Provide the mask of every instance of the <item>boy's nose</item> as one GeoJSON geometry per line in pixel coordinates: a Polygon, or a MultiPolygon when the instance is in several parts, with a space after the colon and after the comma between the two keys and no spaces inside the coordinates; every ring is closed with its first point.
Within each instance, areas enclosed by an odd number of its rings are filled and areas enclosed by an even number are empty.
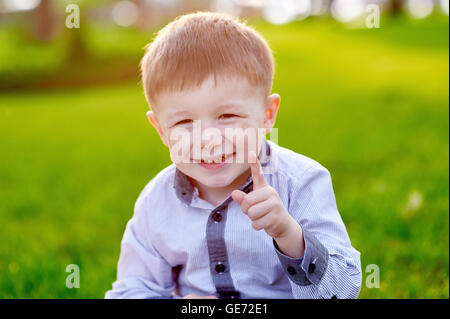
{"type": "Polygon", "coordinates": [[[212,137],[202,138],[202,142],[201,144],[202,148],[208,147],[212,147],[223,144],[222,143],[222,137],[220,136],[214,136],[216,137],[212,137]]]}
{"type": "Polygon", "coordinates": [[[209,146],[210,147],[217,145],[222,144],[223,136],[222,132],[221,130],[217,128],[212,126],[207,126],[209,127],[203,127],[201,138],[201,144],[202,148],[209,146]]]}
{"type": "Polygon", "coordinates": [[[202,157],[204,158],[215,157],[223,154],[223,145],[221,136],[214,136],[216,137],[202,139],[202,157]]]}

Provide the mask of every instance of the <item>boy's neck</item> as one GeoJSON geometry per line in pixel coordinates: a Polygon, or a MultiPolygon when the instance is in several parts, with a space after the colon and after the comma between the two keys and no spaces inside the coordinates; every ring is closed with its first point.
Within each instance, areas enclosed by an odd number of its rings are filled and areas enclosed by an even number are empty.
{"type": "Polygon", "coordinates": [[[216,188],[208,187],[194,180],[193,181],[194,186],[198,189],[199,193],[199,197],[207,201],[213,205],[217,206],[230,196],[233,190],[235,190],[242,186],[248,179],[251,175],[250,169],[249,169],[236,178],[232,183],[225,187],[216,188]]]}

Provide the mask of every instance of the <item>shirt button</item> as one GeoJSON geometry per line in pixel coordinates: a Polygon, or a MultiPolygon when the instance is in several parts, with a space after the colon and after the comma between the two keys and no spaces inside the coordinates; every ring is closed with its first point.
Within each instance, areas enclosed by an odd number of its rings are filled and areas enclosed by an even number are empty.
{"type": "Polygon", "coordinates": [[[216,222],[220,222],[222,220],[222,216],[219,212],[215,212],[213,215],[213,220],[216,222]]]}
{"type": "Polygon", "coordinates": [[[309,264],[308,268],[308,272],[310,273],[314,273],[315,269],[315,264],[311,263],[312,264],[309,264]]]}
{"type": "Polygon", "coordinates": [[[295,268],[291,267],[293,266],[289,266],[287,267],[287,271],[290,275],[294,275],[296,272],[295,268]]]}
{"type": "Polygon", "coordinates": [[[221,273],[225,271],[225,265],[221,263],[220,263],[216,265],[215,268],[215,269],[217,273],[221,273]]]}

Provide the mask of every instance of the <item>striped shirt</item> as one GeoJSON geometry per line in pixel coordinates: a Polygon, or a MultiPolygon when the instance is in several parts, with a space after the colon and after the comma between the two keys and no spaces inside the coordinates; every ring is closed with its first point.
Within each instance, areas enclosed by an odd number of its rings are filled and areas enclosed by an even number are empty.
{"type": "MultiPolygon", "coordinates": [[[[198,189],[191,184],[187,176],[182,173],[173,164],[163,170],[148,183],[136,201],[134,214],[127,224],[121,244],[121,251],[118,264],[117,279],[106,293],[105,298],[180,298],[188,294],[214,295],[220,298],[269,298],[273,299],[304,298],[358,298],[362,278],[359,252],[353,248],[342,219],[338,211],[329,172],[315,161],[273,143],[265,140],[259,158],[267,181],[278,193],[288,212],[301,225],[305,243],[304,255],[299,258],[291,258],[280,251],[275,241],[262,230],[257,231],[252,228],[251,221],[241,210],[240,206],[229,197],[216,207],[199,197],[198,189]]],[[[254,189],[251,176],[239,189],[247,193],[254,189]]]]}

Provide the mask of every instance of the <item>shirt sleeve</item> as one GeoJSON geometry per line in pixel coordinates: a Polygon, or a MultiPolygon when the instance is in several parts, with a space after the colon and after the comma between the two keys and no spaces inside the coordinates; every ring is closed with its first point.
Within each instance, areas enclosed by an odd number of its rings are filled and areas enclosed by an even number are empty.
{"type": "Polygon", "coordinates": [[[106,292],[105,297],[107,299],[119,298],[130,299],[155,299],[159,298],[170,299],[177,299],[182,297],[172,294],[176,286],[173,276],[172,268],[151,244],[148,234],[147,210],[149,206],[144,198],[139,198],[136,203],[135,208],[134,215],[127,224],[126,229],[121,244],[121,250],[118,264],[117,279],[112,285],[112,289],[106,292]]]}
{"type": "Polygon", "coordinates": [[[360,290],[362,278],[360,262],[360,253],[352,247],[348,234],[337,208],[329,172],[321,166],[313,166],[304,173],[298,186],[293,185],[288,211],[299,223],[302,227],[305,244],[305,250],[303,256],[299,258],[292,258],[282,253],[273,239],[274,247],[283,268],[289,278],[294,298],[357,298],[360,290]]]}

